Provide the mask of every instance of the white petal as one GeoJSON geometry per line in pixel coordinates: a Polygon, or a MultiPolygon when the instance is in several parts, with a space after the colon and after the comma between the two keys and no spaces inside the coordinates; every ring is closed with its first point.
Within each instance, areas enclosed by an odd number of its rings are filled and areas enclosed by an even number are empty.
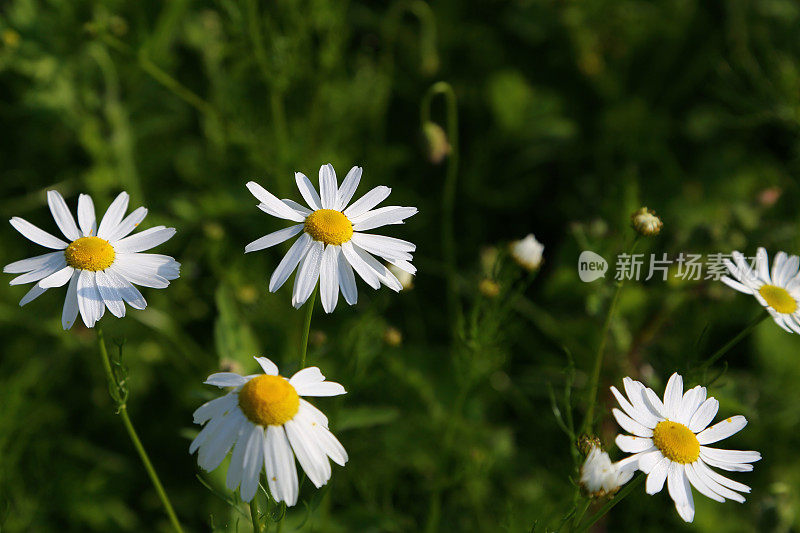
{"type": "Polygon", "coordinates": [[[244,376],[231,372],[221,372],[210,375],[204,383],[209,385],[213,385],[221,388],[224,387],[235,387],[246,384],[248,380],[244,376]]]}
{"type": "Polygon", "coordinates": [[[264,454],[267,479],[270,492],[277,502],[284,501],[289,507],[296,504],[299,492],[299,486],[294,457],[285,430],[282,426],[271,426],[267,426],[267,431],[264,454]]]}
{"type": "Polygon", "coordinates": [[[701,457],[728,463],[750,463],[758,461],[761,459],[761,454],[755,451],[733,450],[728,450],[709,447],[701,445],[700,450],[701,457]]]}
{"type": "Polygon", "coordinates": [[[638,415],[635,419],[646,426],[652,429],[660,420],[655,411],[645,401],[645,397],[644,392],[646,387],[641,382],[633,380],[627,376],[623,382],[627,395],[632,405],[636,410],[638,415]]]}
{"type": "Polygon", "coordinates": [[[74,272],[74,268],[66,265],[65,267],[40,280],[38,285],[43,288],[50,288],[61,287],[69,282],[74,272]]]}
{"type": "Polygon", "coordinates": [[[243,461],[243,470],[240,494],[244,502],[248,502],[253,499],[257,491],[261,470],[264,466],[264,428],[255,424],[249,435],[243,435],[248,438],[243,461]]]}
{"type": "Polygon", "coordinates": [[[689,422],[699,407],[706,400],[706,392],[704,387],[697,386],[685,392],[682,398],[676,419],[674,420],[679,423],[688,426],[689,422]]]}
{"type": "Polygon", "coordinates": [[[270,375],[278,375],[279,371],[277,365],[269,359],[265,357],[253,357],[258,363],[261,367],[265,374],[270,375]]]}
{"type": "Polygon", "coordinates": [[[627,453],[640,453],[653,447],[653,441],[651,438],[639,437],[619,434],[616,438],[615,441],[620,450],[627,453]]]}
{"type": "Polygon", "coordinates": [[[321,165],[319,172],[319,179],[321,203],[323,209],[335,209],[337,204],[338,190],[336,175],[331,164],[321,165]]]}
{"type": "Polygon", "coordinates": [[[337,203],[335,209],[341,211],[346,208],[352,197],[356,191],[362,175],[362,168],[355,166],[353,166],[346,176],[339,189],[337,203]]]}
{"type": "Polygon", "coordinates": [[[23,297],[19,302],[19,306],[21,307],[34,300],[43,294],[47,289],[43,288],[36,282],[31,288],[23,297]]]}
{"type": "Polygon", "coordinates": [[[326,397],[346,394],[346,390],[340,383],[326,381],[325,382],[319,383],[306,384],[296,387],[297,393],[302,396],[319,397],[326,397]]]}
{"type": "Polygon", "coordinates": [[[316,210],[322,209],[322,204],[318,193],[308,178],[303,173],[295,172],[295,178],[298,189],[310,208],[315,211],[316,210]]]}
{"type": "Polygon", "coordinates": [[[112,243],[124,238],[140,225],[148,213],[147,209],[143,207],[139,207],[133,211],[115,227],[108,230],[108,235],[105,239],[112,243]]]}
{"type": "Polygon", "coordinates": [[[313,421],[322,426],[326,428],[328,427],[328,420],[326,416],[318,409],[305,399],[300,398],[300,409],[302,409],[305,415],[313,421]]]}
{"type": "Polygon", "coordinates": [[[364,231],[392,224],[399,224],[405,219],[416,214],[419,210],[415,207],[388,206],[369,211],[362,215],[355,220],[351,220],[353,224],[354,231],[364,231]]]}
{"type": "Polygon", "coordinates": [[[782,286],[781,280],[782,281],[781,277],[782,269],[787,258],[787,254],[783,251],[779,251],[774,257],[771,271],[771,280],[773,285],[782,286]]]}
{"type": "Polygon", "coordinates": [[[677,463],[671,463],[667,481],[668,490],[671,497],[674,500],[678,513],[685,522],[692,522],[694,517],[694,504],[690,485],[684,471],[684,465],[677,463]]]}
{"type": "Polygon", "coordinates": [[[316,285],[319,278],[322,256],[324,248],[324,244],[318,241],[314,241],[302,262],[295,278],[293,293],[294,306],[298,308],[304,304],[310,296],[316,285]]]}
{"type": "Polygon", "coordinates": [[[317,488],[321,487],[330,479],[331,471],[327,456],[319,447],[315,441],[308,427],[302,422],[294,418],[283,425],[285,429],[293,450],[301,466],[306,473],[308,477],[317,488]]]}
{"type": "Polygon", "coordinates": [[[198,456],[198,465],[206,471],[211,471],[217,468],[225,458],[231,448],[239,438],[244,427],[247,427],[248,422],[242,413],[237,410],[229,413],[222,418],[222,422],[215,433],[209,437],[201,447],[198,456]]]}
{"type": "Polygon", "coordinates": [[[193,422],[196,424],[203,424],[212,418],[221,417],[228,411],[237,405],[237,396],[233,394],[226,394],[226,395],[209,401],[197,408],[193,414],[193,422]]]}
{"type": "Polygon", "coordinates": [[[245,253],[247,253],[268,248],[283,242],[303,231],[303,224],[298,224],[268,234],[248,244],[245,248],[245,253]]]}
{"type": "Polygon", "coordinates": [[[77,226],[74,218],[68,208],[61,194],[54,190],[51,190],[47,192],[47,199],[50,210],[58,227],[69,241],[74,241],[82,236],[77,226]]]}
{"type": "Polygon", "coordinates": [[[653,433],[652,429],[648,428],[640,423],[631,418],[618,409],[615,408],[611,410],[614,417],[622,428],[626,431],[640,437],[652,437],[653,433]]]}
{"type": "Polygon", "coordinates": [[[169,256],[160,254],[154,254],[137,252],[133,254],[117,254],[116,260],[115,264],[122,263],[126,265],[134,264],[141,269],[149,271],[167,280],[173,280],[179,277],[181,264],[169,256]]]}
{"type": "Polygon", "coordinates": [[[108,276],[103,270],[95,272],[97,287],[105,305],[114,316],[120,318],[125,315],[125,307],[123,299],[117,288],[116,278],[108,276]]]}
{"type": "Polygon", "coordinates": [[[158,226],[148,229],[136,234],[122,239],[112,244],[116,253],[128,253],[141,252],[162,244],[174,236],[176,232],[175,228],[168,228],[164,226],[158,226]]]}
{"type": "Polygon", "coordinates": [[[107,280],[115,286],[120,295],[126,303],[135,309],[141,310],[146,308],[147,302],[138,289],[136,288],[126,279],[125,279],[113,266],[105,271],[107,280]]]}
{"type": "Polygon", "coordinates": [[[301,216],[306,217],[312,213],[312,210],[290,199],[285,198],[281,200],[288,206],[298,212],[301,216]]]}
{"type": "Polygon", "coordinates": [[[665,390],[664,399],[664,404],[666,412],[666,417],[671,420],[676,420],[679,415],[680,407],[683,394],[683,383],[682,378],[679,374],[675,373],[670,377],[665,390]]]}
{"type": "Polygon", "coordinates": [[[64,252],[57,251],[17,261],[9,264],[4,267],[3,272],[8,273],[26,273],[38,270],[50,263],[56,258],[64,259],[64,252]]]}
{"type": "Polygon", "coordinates": [[[698,433],[707,427],[716,415],[719,407],[719,403],[715,398],[711,397],[703,402],[692,417],[688,425],[689,429],[694,433],[698,433]]]}
{"type": "Polygon", "coordinates": [[[57,252],[49,256],[47,261],[42,264],[42,266],[37,269],[15,277],[8,283],[11,285],[15,285],[36,282],[45,278],[67,266],[63,253],[57,252]]]}
{"type": "Polygon", "coordinates": [[[339,286],[346,302],[350,305],[356,305],[358,293],[353,270],[342,251],[338,255],[338,262],[339,286]]]}
{"type": "Polygon", "coordinates": [[[662,459],[656,463],[648,475],[646,482],[646,493],[652,495],[661,491],[666,480],[670,464],[673,464],[667,457],[662,457],[662,459]]]}
{"type": "Polygon", "coordinates": [[[305,218],[288,206],[257,183],[251,181],[247,183],[247,187],[254,196],[260,201],[276,216],[280,218],[291,220],[298,222],[303,222],[305,218]]]}
{"type": "Polygon", "coordinates": [[[739,415],[728,418],[704,430],[696,436],[700,444],[704,445],[716,442],[724,439],[738,432],[746,426],[747,422],[746,417],[739,415]]]}
{"type": "Polygon", "coordinates": [[[113,270],[129,282],[142,286],[154,288],[164,288],[169,285],[169,281],[165,278],[156,273],[156,270],[147,266],[145,262],[139,261],[139,253],[131,254],[118,254],[113,265],[113,270]]]}
{"type": "Polygon", "coordinates": [[[19,217],[11,217],[10,224],[25,237],[34,242],[40,245],[48,248],[62,250],[66,248],[69,244],[41,229],[27,221],[19,217]]]}
{"type": "Polygon", "coordinates": [[[638,454],[638,469],[648,475],[664,457],[660,450],[657,449],[650,452],[645,452],[638,454]]]}
{"type": "Polygon", "coordinates": [[[78,223],[83,234],[83,236],[96,236],[97,225],[96,223],[95,210],[93,202],[90,196],[86,194],[80,194],[78,201],[78,223]]]}
{"type": "Polygon", "coordinates": [[[276,268],[271,277],[269,285],[270,292],[275,292],[283,285],[295,269],[300,261],[307,253],[312,244],[313,240],[308,234],[303,233],[294,243],[276,268]]]}
{"type": "Polygon", "coordinates": [[[757,248],[756,263],[756,267],[760,278],[763,283],[770,284],[772,283],[769,273],[769,267],[768,256],[765,249],[762,247],[757,248]]]}
{"type": "Polygon", "coordinates": [[[374,207],[388,197],[391,192],[391,188],[384,186],[377,186],[365,194],[350,206],[343,212],[351,221],[355,218],[362,215],[374,207]]]}
{"type": "Polygon", "coordinates": [[[717,473],[706,465],[702,459],[700,459],[694,463],[696,471],[715,481],[721,485],[735,491],[747,493],[751,492],[750,487],[739,482],[730,479],[717,473]]]}
{"type": "Polygon", "coordinates": [[[722,276],[719,281],[721,281],[733,289],[746,294],[753,294],[753,290],[750,288],[726,276],[722,276]]]}
{"type": "Polygon", "coordinates": [[[687,478],[692,486],[702,494],[711,499],[721,503],[725,501],[725,498],[724,498],[712,490],[702,477],[697,474],[694,469],[692,464],[686,464],[684,470],[687,478]]]}
{"type": "Polygon", "coordinates": [[[318,367],[306,367],[297,372],[289,379],[289,383],[296,388],[306,385],[323,382],[325,378],[318,367]]]}
{"type": "Polygon", "coordinates": [[[355,250],[351,242],[349,241],[342,244],[342,253],[348,262],[364,281],[374,289],[378,289],[380,286],[380,278],[377,273],[373,270],[355,250]]]}
{"type": "Polygon", "coordinates": [[[742,503],[746,500],[742,495],[719,483],[715,478],[727,479],[708,468],[701,460],[687,466],[687,474],[689,469],[693,471],[697,477],[701,479],[709,489],[725,498],[742,503]]]}
{"type": "Polygon", "coordinates": [[[320,272],[319,276],[320,282],[320,294],[323,307],[326,313],[330,313],[335,309],[338,299],[339,290],[338,257],[340,253],[340,247],[332,245],[327,245],[323,252],[320,267],[320,272]]]}
{"type": "Polygon", "coordinates": [[[413,259],[410,252],[402,250],[385,242],[381,238],[389,238],[379,235],[375,235],[355,232],[352,237],[352,243],[362,248],[385,259],[397,259],[409,261],[413,259]]]}
{"type": "MultiPolygon", "coordinates": [[[[402,285],[396,277],[389,269],[378,261],[366,251],[355,245],[353,245],[353,249],[358,255],[375,273],[383,284],[396,292],[402,291],[402,285]]],[[[351,263],[355,268],[355,264],[351,263]]]]}
{"type": "Polygon", "coordinates": [[[64,330],[69,330],[74,323],[79,313],[79,309],[77,295],[77,288],[79,275],[79,271],[75,271],[72,276],[69,283],[62,312],[62,326],[64,330]]]}
{"type": "Polygon", "coordinates": [[[102,219],[97,231],[97,236],[104,239],[108,240],[108,236],[120,223],[123,219],[129,203],[129,195],[123,190],[109,206],[102,219]]]}
{"type": "Polygon", "coordinates": [[[234,491],[240,485],[244,468],[244,459],[250,435],[255,425],[248,421],[243,425],[232,454],[226,478],[226,485],[229,490],[234,491]]]}
{"type": "Polygon", "coordinates": [[[95,272],[86,270],[82,270],[79,274],[77,285],[77,295],[79,310],[84,323],[88,328],[92,328],[102,315],[105,307],[95,282],[95,272]]]}
{"type": "Polygon", "coordinates": [[[644,387],[644,396],[645,402],[649,407],[651,412],[655,413],[660,419],[666,419],[666,410],[662,401],[653,390],[648,387],[644,387]]]}
{"type": "Polygon", "coordinates": [[[337,464],[343,467],[348,460],[348,455],[345,449],[335,436],[326,428],[311,421],[308,421],[313,424],[312,431],[321,450],[337,464]]]}

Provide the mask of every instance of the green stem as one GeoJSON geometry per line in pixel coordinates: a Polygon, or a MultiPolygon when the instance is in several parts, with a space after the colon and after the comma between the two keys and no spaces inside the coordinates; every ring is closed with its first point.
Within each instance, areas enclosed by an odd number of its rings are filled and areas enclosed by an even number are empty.
{"type": "Polygon", "coordinates": [[[457,99],[454,91],[449,83],[441,81],[432,85],[425,94],[421,103],[420,116],[423,128],[430,120],[430,113],[431,103],[434,97],[441,94],[445,98],[446,106],[447,135],[450,148],[443,191],[442,208],[443,214],[441,239],[447,280],[447,304],[452,327],[460,320],[461,314],[457,294],[456,261],[456,253],[454,231],[454,210],[457,185],[459,158],[458,123],[458,114],[457,99]]]}
{"type": "MultiPolygon", "coordinates": [[[[619,280],[605,319],[597,352],[596,354],[588,392],[588,405],[586,415],[582,427],[582,432],[586,432],[591,429],[593,422],[594,411],[597,400],[597,395],[601,370],[609,331],[620,293],[624,283],[624,276],[623,279],[619,280]]],[[[638,241],[638,236],[634,239],[629,256],[634,254],[638,241]]]]}
{"type": "Polygon", "coordinates": [[[258,510],[257,499],[258,498],[254,497],[249,504],[253,530],[254,533],[261,533],[261,528],[259,520],[259,515],[258,510]]]}
{"type": "Polygon", "coordinates": [[[304,324],[303,334],[300,349],[301,357],[300,369],[305,368],[310,328],[317,291],[316,288],[306,304],[306,314],[304,324]]]}
{"type": "Polygon", "coordinates": [[[587,524],[581,527],[577,528],[578,533],[586,531],[606,514],[618,503],[627,496],[631,491],[642,483],[646,479],[646,475],[640,474],[623,488],[611,499],[604,504],[595,514],[590,517],[587,524]]]}
{"type": "Polygon", "coordinates": [[[727,343],[715,352],[699,366],[699,370],[704,370],[708,368],[744,338],[758,325],[770,316],[767,311],[758,314],[742,331],[727,343]]]}
{"type": "MultiPolygon", "coordinates": [[[[153,485],[158,495],[175,531],[181,533],[183,530],[166,493],[142,443],[137,434],[128,414],[126,402],[118,400],[113,393],[112,397],[117,401],[117,409],[130,438],[153,485]]],[[[103,366],[111,389],[118,390],[122,387],[116,378],[112,369],[106,346],[102,329],[98,327],[97,334],[103,366]]]]}

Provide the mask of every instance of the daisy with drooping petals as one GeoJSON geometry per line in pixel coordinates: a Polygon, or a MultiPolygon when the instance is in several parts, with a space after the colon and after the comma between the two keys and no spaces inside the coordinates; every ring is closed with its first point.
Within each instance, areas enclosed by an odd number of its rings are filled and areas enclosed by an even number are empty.
{"type": "Polygon", "coordinates": [[[363,232],[387,225],[399,224],[419,211],[414,207],[389,206],[374,208],[391,193],[390,187],[377,186],[348,206],[360,181],[362,171],[361,167],[353,167],[339,187],[333,166],[328,164],[320,167],[319,174],[320,194],[303,173],[295,173],[295,179],[300,192],[310,209],[288,199],[280,200],[255,182],[247,182],[247,188],[261,203],[257,206],[268,214],[298,223],[287,228],[271,233],[246,245],[245,252],[260,250],[276,245],[300,234],[271,276],[269,290],[273,293],[280,288],[299,265],[293,288],[292,305],[297,308],[303,305],[311,295],[319,280],[321,298],[324,310],[329,314],[336,307],[340,290],[347,303],[353,305],[358,300],[354,271],[370,286],[377,290],[383,284],[399,293],[403,286],[391,271],[376,259],[375,255],[413,275],[417,270],[410,262],[416,245],[405,240],[363,232]]]}
{"type": "Polygon", "coordinates": [[[706,387],[697,386],[683,393],[683,378],[676,373],[669,378],[662,402],[653,390],[627,377],[623,380],[627,398],[612,386],[611,390],[623,410],[613,409],[613,414],[620,426],[633,435],[617,435],[616,444],[622,451],[635,454],[617,463],[624,467],[627,462],[636,463],[638,469],[647,474],[646,492],[652,495],[661,491],[666,481],[670,497],[674,500],[678,513],[684,521],[691,522],[694,516],[694,505],[691,488],[712,499],[721,502],[729,499],[739,502],[746,500],[739,492],[750,493],[749,487],[721,475],[709,467],[715,467],[729,471],[752,471],[752,463],[762,458],[757,451],[727,450],[707,446],[739,432],[748,423],[744,416],[739,415],[728,418],[708,428],[718,410],[719,402],[712,397],[707,397],[706,387]]]}
{"type": "Polygon", "coordinates": [[[331,477],[330,459],[343,467],[349,458],[344,448],[329,430],[327,417],[301,396],[333,396],[347,393],[342,385],[327,381],[317,367],[304,368],[288,379],[279,375],[277,366],[266,357],[255,357],[265,374],[243,376],[227,372],[210,375],[205,383],[221,387],[235,387],[229,394],[206,403],[194,412],[194,422],[205,426],[190,445],[190,453],[198,452],[198,465],[206,471],[212,471],[218,467],[233,446],[233,451],[226,482],[228,488],[233,491],[238,487],[243,501],[250,501],[256,494],[261,471],[265,470],[269,488],[273,498],[292,507],[298,501],[299,485],[295,462],[295,456],[309,479],[320,489],[331,477]]]}
{"type": "Polygon", "coordinates": [[[148,209],[140,207],[124,217],[130,197],[126,192],[120,193],[108,208],[98,227],[92,198],[84,193],[79,196],[77,225],[62,196],[57,191],[47,191],[48,204],[57,225],[69,242],[65,242],[19,217],[13,217],[9,223],[23,235],[35,243],[57,251],[8,264],[3,268],[6,273],[22,274],[11,280],[11,285],[35,282],[34,287],[20,300],[20,306],[27,304],[51,288],[68,285],[62,316],[62,326],[66,330],[71,328],[79,312],[86,326],[91,328],[103,315],[106,308],[117,317],[125,316],[125,303],[136,309],[144,309],[148,303],[133,284],[154,288],[163,288],[179,276],[180,263],[165,255],[139,253],[167,241],[175,234],[175,229],[162,226],[153,227],[134,235],[128,236],[145,218],[148,209]]]}
{"type": "Polygon", "coordinates": [[[627,463],[623,469],[619,463],[612,463],[608,454],[598,445],[592,444],[581,469],[581,476],[580,481],[581,485],[588,494],[594,497],[604,497],[612,494],[631,479],[636,469],[635,464],[627,463]]]}
{"type": "Polygon", "coordinates": [[[776,254],[770,273],[767,251],[762,247],[758,247],[754,269],[750,267],[741,252],[735,251],[731,254],[733,261],[726,259],[725,264],[733,277],[724,276],[720,278],[722,282],[734,289],[743,293],[753,295],[767,310],[778,325],[789,333],[800,333],[800,277],[798,273],[800,266],[800,259],[794,255],[790,256],[781,251],[776,254]]]}

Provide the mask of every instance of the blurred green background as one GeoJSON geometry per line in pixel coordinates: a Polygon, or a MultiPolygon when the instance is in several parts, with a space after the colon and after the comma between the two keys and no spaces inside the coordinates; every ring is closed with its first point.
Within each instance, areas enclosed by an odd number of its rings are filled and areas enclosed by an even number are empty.
{"type": "MultiPolygon", "coordinates": [[[[632,238],[628,217],[641,204],[655,209],[664,221],[663,233],[639,246],[646,253],[754,252],[757,246],[797,253],[800,98],[800,5],[790,0],[674,0],[361,2],[258,0],[104,2],[5,0],[0,7],[0,216],[21,216],[55,233],[44,190],[59,189],[74,210],[79,192],[92,193],[100,214],[121,189],[151,211],[143,226],[176,226],[179,234],[157,250],[181,261],[183,274],[167,290],[143,290],[150,307],[118,321],[107,313],[101,324],[109,340],[125,341],[123,363],[129,368],[130,412],[188,531],[249,531],[247,509],[232,509],[202,483],[224,494],[225,467],[202,474],[188,453],[194,408],[219,393],[201,382],[219,368],[251,372],[253,355],[268,355],[288,374],[296,368],[303,312],[290,308],[290,288],[269,295],[266,281],[288,245],[244,256],[243,245],[284,225],[260,212],[243,184],[252,178],[280,196],[298,199],[292,172],[316,176],[319,165],[331,161],[341,178],[353,164],[365,167],[360,193],[380,183],[393,187],[391,204],[419,206],[419,215],[385,233],[417,243],[415,287],[400,294],[359,285],[359,305],[315,313],[309,361],[350,391],[344,398],[317,400],[351,457],[320,492],[305,483],[298,506],[289,512],[283,528],[325,532],[543,531],[556,528],[576,495],[571,446],[552,411],[549,388],[562,398],[570,352],[576,367],[572,389],[577,421],[583,413],[587,376],[614,285],[610,278],[585,285],[577,279],[577,255],[586,248],[612,259],[632,238]],[[457,98],[459,140],[445,161],[433,162],[419,118],[424,94],[437,81],[449,82],[457,98]],[[545,244],[545,265],[530,285],[515,264],[503,259],[487,272],[486,250],[531,232],[545,244]],[[455,269],[446,261],[446,173],[456,177],[453,223],[455,269]],[[490,298],[477,289],[487,275],[499,284],[501,296],[490,298]],[[386,343],[388,326],[402,332],[402,343],[386,343]],[[448,290],[464,317],[447,311],[448,290]]],[[[17,303],[27,289],[0,284],[0,531],[169,531],[168,522],[115,413],[102,372],[94,333],[78,324],[66,333],[59,327],[64,290],[53,290],[21,310],[17,303]]],[[[744,413],[751,425],[723,444],[764,454],[753,473],[730,475],[754,488],[746,504],[719,504],[696,494],[696,523],[683,525],[665,491],[653,498],[636,489],[596,526],[597,531],[800,531],[800,388],[800,340],[767,320],[710,373],[722,416],[744,413]]],[[[611,332],[601,384],[600,439],[611,448],[616,431],[608,388],[629,374],[662,392],[667,378],[723,345],[760,311],[757,302],[714,281],[652,281],[626,284],[611,332]]],[[[0,228],[0,264],[35,255],[41,250],[6,225],[0,228]]],[[[445,100],[432,100],[431,119],[447,130],[445,100]]]]}

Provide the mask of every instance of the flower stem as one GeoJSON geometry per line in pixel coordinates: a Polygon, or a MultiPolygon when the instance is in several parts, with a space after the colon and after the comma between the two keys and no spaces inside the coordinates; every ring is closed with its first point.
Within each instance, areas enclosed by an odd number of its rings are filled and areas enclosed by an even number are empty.
{"type": "Polygon", "coordinates": [[[458,173],[459,157],[458,126],[458,109],[456,95],[451,85],[443,81],[439,81],[431,86],[423,97],[420,115],[422,128],[430,119],[430,113],[431,103],[434,97],[440,94],[444,97],[446,105],[446,113],[447,139],[450,145],[442,201],[442,247],[444,254],[444,261],[447,278],[447,305],[453,331],[461,318],[461,310],[458,300],[456,270],[456,255],[454,229],[454,212],[458,173]]]}
{"type": "Polygon", "coordinates": [[[305,368],[306,364],[306,359],[311,322],[317,293],[316,287],[314,291],[306,304],[306,313],[302,339],[300,349],[301,356],[300,359],[300,369],[305,368]]]}
{"type": "Polygon", "coordinates": [[[111,365],[102,329],[98,327],[97,335],[103,367],[108,381],[111,395],[117,404],[117,412],[122,419],[123,423],[144,467],[148,474],[175,531],[179,533],[183,532],[181,525],[146,451],[137,434],[128,414],[125,400],[127,396],[124,383],[117,379],[111,365]]]}
{"type": "Polygon", "coordinates": [[[592,526],[606,514],[618,503],[628,495],[635,488],[639,485],[646,479],[646,475],[640,474],[617,493],[613,498],[608,501],[593,515],[589,519],[586,525],[577,528],[576,531],[581,532],[587,531],[592,526]]]}
{"type": "Polygon", "coordinates": [[[257,502],[257,497],[253,497],[249,505],[250,509],[252,524],[254,533],[261,533],[261,529],[259,519],[258,507],[257,502]]]}
{"type": "Polygon", "coordinates": [[[758,314],[744,329],[727,343],[706,359],[698,368],[698,370],[706,370],[714,363],[744,338],[758,325],[770,316],[767,311],[758,314]]]}
{"type": "MultiPolygon", "coordinates": [[[[590,430],[593,424],[594,411],[597,400],[597,395],[604,354],[611,323],[613,318],[619,296],[624,283],[624,277],[617,282],[616,289],[606,315],[597,352],[595,358],[588,394],[588,405],[586,415],[582,427],[582,432],[586,432],[590,430]]],[[[634,240],[629,255],[633,255],[638,243],[638,235],[634,240]]]]}

